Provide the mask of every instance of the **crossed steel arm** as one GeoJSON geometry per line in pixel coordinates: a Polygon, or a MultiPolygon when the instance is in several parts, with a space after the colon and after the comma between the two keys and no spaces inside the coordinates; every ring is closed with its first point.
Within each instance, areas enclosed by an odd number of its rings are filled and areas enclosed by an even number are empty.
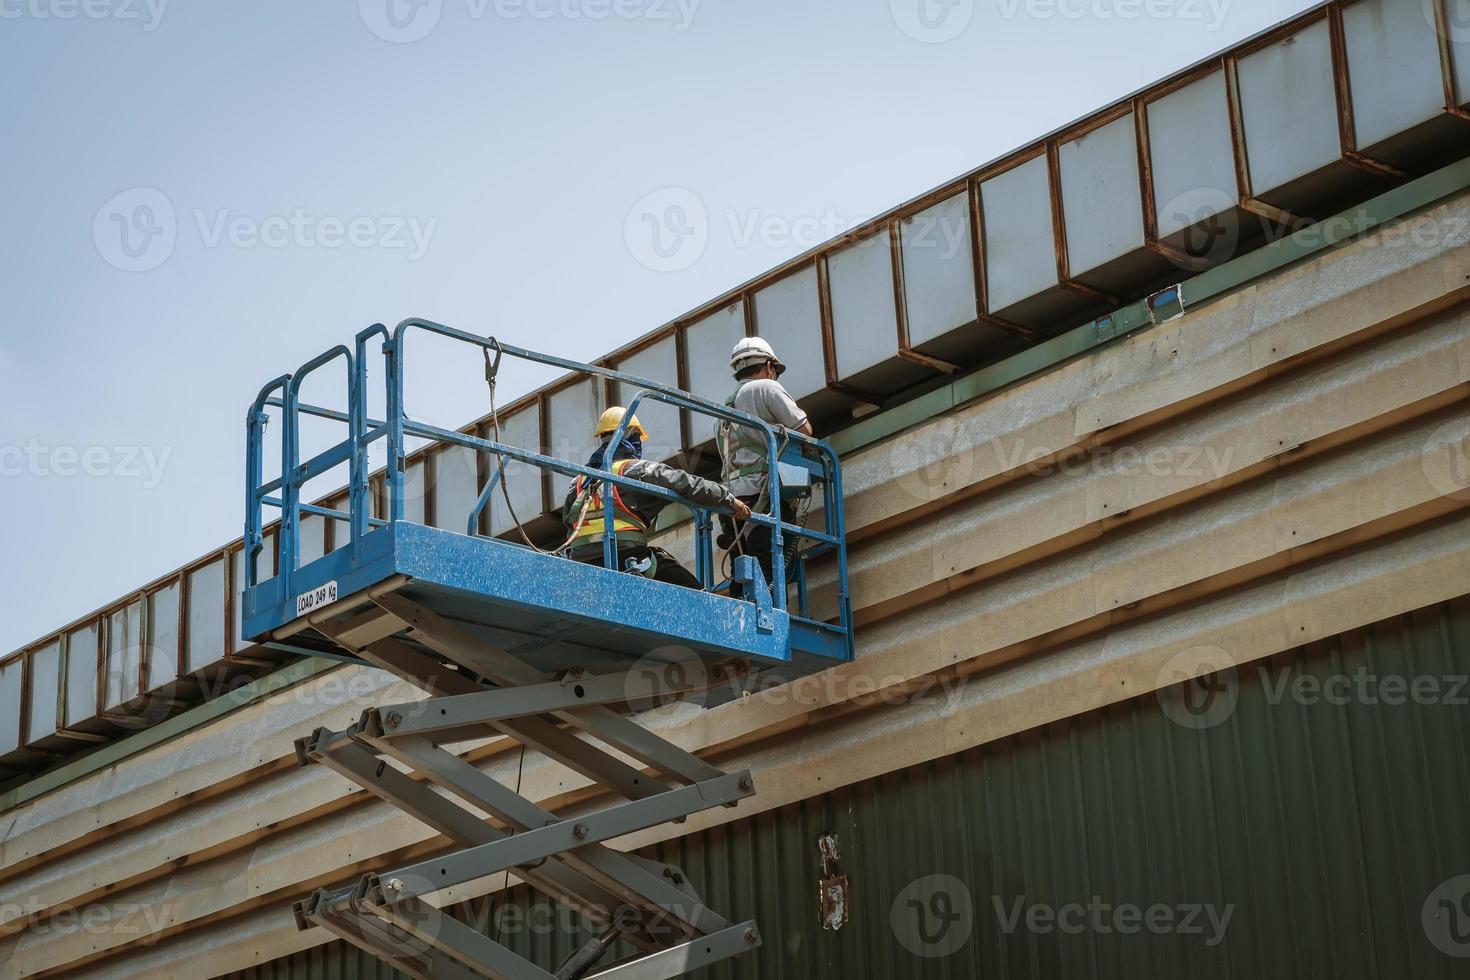
{"type": "Polygon", "coordinates": [[[574,980],[590,976],[619,980],[670,978],[755,948],[761,943],[754,922],[734,924],[704,905],[677,868],[611,849],[605,842],[718,806],[733,806],[755,792],[750,772],[726,773],[615,712],[610,705],[655,703],[696,693],[744,672],[739,664],[686,676],[683,671],[633,675],[546,674],[402,596],[391,593],[374,597],[369,611],[315,627],[353,654],[429,691],[429,699],[367,709],[356,724],[340,732],[320,729],[296,744],[300,763],[325,765],[447,837],[455,847],[447,853],[370,875],[336,890],[320,890],[294,907],[299,928],[322,927],[412,976],[574,980]],[[501,944],[433,907],[437,892],[511,870],[526,884],[583,915],[604,933],[553,972],[528,962],[501,944]],[[596,812],[561,818],[441,746],[500,733],[509,736],[592,779],[623,801],[596,812]],[[637,956],[593,974],[588,973],[617,938],[636,948],[637,956]],[[611,750],[635,759],[653,773],[630,765],[611,750]]]}

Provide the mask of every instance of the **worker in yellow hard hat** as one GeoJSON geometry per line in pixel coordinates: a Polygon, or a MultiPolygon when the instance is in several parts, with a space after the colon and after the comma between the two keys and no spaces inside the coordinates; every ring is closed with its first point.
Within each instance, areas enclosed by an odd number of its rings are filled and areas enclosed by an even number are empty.
{"type": "MultiPolygon", "coordinates": [[[[610,494],[599,481],[578,477],[566,493],[565,520],[570,535],[569,558],[588,564],[603,565],[607,499],[611,498],[618,549],[618,568],[664,582],[697,589],[700,581],[664,549],[649,545],[650,531],[660,511],[671,503],[664,498],[612,485],[610,494]]],[[[612,407],[602,414],[594,433],[600,444],[586,463],[590,469],[610,469],[615,474],[663,488],[698,506],[729,508],[739,519],[749,518],[750,510],[725,486],[658,462],[643,460],[643,444],[649,434],[636,416],[629,419],[622,442],[615,448],[610,444],[626,413],[622,407],[612,407]]]]}

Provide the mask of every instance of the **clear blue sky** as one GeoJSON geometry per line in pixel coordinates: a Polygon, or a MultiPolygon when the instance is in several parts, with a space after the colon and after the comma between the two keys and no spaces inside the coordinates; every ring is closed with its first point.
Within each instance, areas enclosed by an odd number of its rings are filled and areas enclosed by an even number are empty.
{"type": "MultiPolygon", "coordinates": [[[[590,360],[818,242],[805,237],[742,240],[752,219],[798,230],[856,223],[1311,5],[1307,0],[266,0],[230,4],[157,0],[0,0],[0,204],[0,301],[0,510],[5,516],[0,583],[0,655],[238,536],[242,520],[242,414],[259,385],[375,321],[422,315],[529,346],[590,360]],[[711,217],[704,254],[678,272],[652,270],[625,238],[625,220],[638,200],[668,186],[692,190],[711,217]]],[[[477,364],[428,364],[442,376],[417,414],[455,425],[485,412],[477,364]]],[[[525,371],[505,380],[511,396],[548,379],[525,371]]]]}

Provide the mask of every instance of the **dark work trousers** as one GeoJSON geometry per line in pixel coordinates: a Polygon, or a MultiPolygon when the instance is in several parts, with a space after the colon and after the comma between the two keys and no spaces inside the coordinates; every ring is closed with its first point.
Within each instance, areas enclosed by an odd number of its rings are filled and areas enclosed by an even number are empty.
{"type": "MultiPolygon", "coordinates": [[[[765,525],[746,522],[736,522],[736,534],[745,529],[744,536],[739,539],[739,546],[733,553],[756,557],[768,585],[772,583],[773,568],[772,553],[772,529],[765,525]],[[749,529],[745,531],[746,523],[750,524],[749,529]]],[[[787,583],[794,581],[796,572],[794,559],[800,542],[799,538],[789,532],[783,534],[783,549],[785,556],[787,583]]],[[[788,499],[782,502],[782,522],[789,524],[796,523],[799,513],[798,502],[788,499]]],[[[739,498],[753,510],[759,505],[768,509],[769,501],[762,502],[759,495],[739,498]]],[[[760,513],[769,513],[764,509],[760,513]]]]}
{"type": "MultiPolygon", "coordinates": [[[[627,571],[629,561],[640,565],[652,554],[658,563],[653,580],[698,590],[702,588],[698,578],[687,570],[665,549],[643,545],[620,545],[618,549],[618,570],[627,571]]],[[[582,544],[571,549],[568,556],[578,562],[600,566],[604,565],[604,551],[602,543],[599,539],[595,544],[582,544]]]]}

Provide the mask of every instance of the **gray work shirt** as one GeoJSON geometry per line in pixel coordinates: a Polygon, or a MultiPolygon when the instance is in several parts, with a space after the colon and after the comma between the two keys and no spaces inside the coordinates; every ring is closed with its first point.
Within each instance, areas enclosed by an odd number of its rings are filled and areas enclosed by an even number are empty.
{"type": "MultiPolygon", "coordinates": [[[[777,380],[761,379],[743,382],[734,397],[734,408],[773,424],[796,430],[807,423],[808,417],[777,380]]],[[[732,474],[744,467],[765,462],[766,452],[756,453],[753,449],[740,446],[732,454],[732,458],[723,461],[724,481],[736,496],[747,497],[760,495],[766,484],[767,478],[763,473],[732,478],[732,474]]],[[[755,433],[757,439],[764,440],[763,433],[755,433]]]]}

